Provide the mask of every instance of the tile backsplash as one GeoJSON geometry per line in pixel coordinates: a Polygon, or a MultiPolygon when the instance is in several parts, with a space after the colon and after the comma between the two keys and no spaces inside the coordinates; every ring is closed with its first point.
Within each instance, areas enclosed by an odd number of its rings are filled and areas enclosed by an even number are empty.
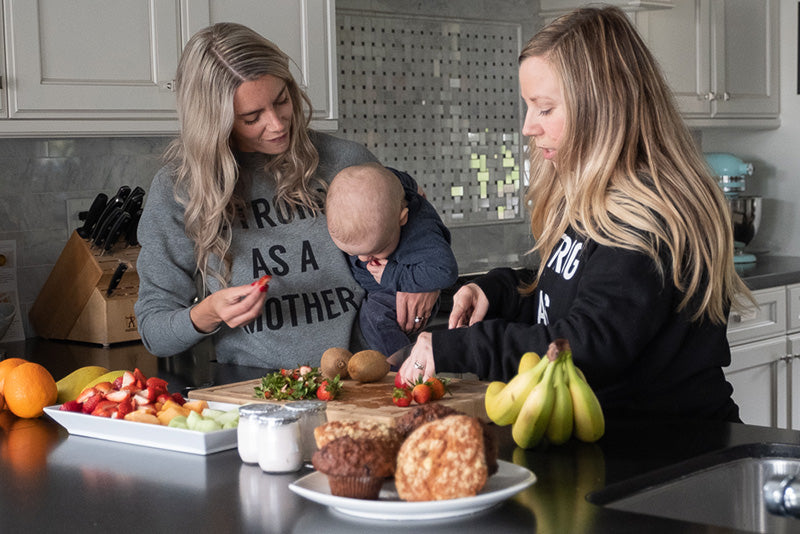
{"type": "MultiPolygon", "coordinates": [[[[516,77],[516,59],[520,45],[533,31],[536,8],[527,0],[420,2],[395,2],[372,0],[337,0],[337,51],[340,128],[337,135],[363,143],[386,164],[409,172],[421,184],[451,230],[454,248],[462,274],[481,272],[494,266],[530,263],[522,256],[532,245],[520,200],[520,189],[524,189],[520,131],[520,107],[516,77]]],[[[86,210],[97,193],[113,194],[122,185],[149,187],[169,137],[127,137],[123,138],[0,139],[0,240],[16,240],[18,292],[27,337],[35,334],[26,316],[70,235],[68,205],[86,210]]]]}

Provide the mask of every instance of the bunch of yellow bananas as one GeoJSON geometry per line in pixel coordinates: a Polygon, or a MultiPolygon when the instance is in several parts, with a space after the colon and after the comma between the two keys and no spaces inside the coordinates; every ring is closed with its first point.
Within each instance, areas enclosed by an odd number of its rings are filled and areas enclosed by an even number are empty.
{"type": "Polygon", "coordinates": [[[499,426],[512,425],[512,436],[516,444],[523,448],[533,448],[546,436],[552,444],[563,444],[573,435],[583,442],[596,442],[604,433],[605,425],[603,413],[599,401],[580,371],[574,364],[570,350],[553,350],[553,345],[544,358],[533,352],[525,353],[521,358],[517,375],[507,383],[493,382],[489,384],[485,397],[485,406],[488,417],[499,426]]]}

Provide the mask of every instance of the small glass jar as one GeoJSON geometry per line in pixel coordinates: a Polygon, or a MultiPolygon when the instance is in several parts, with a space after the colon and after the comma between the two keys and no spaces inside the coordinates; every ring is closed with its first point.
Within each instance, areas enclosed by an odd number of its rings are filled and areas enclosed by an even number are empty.
{"type": "Polygon", "coordinates": [[[239,420],[237,428],[237,447],[239,455],[242,461],[249,464],[254,464],[258,463],[258,452],[259,448],[258,437],[258,429],[257,416],[261,414],[270,413],[280,410],[280,406],[276,404],[262,403],[253,403],[245,405],[239,407],[239,420]]]}
{"type": "Polygon", "coordinates": [[[274,412],[257,415],[258,429],[258,464],[265,473],[283,473],[297,471],[302,467],[303,463],[300,441],[300,433],[299,416],[290,410],[282,409],[274,412]]]}
{"type": "Polygon", "coordinates": [[[286,403],[285,408],[297,413],[300,417],[301,448],[304,462],[310,462],[313,454],[317,450],[314,434],[314,429],[326,423],[327,419],[326,413],[327,403],[319,400],[302,400],[286,403]]]}

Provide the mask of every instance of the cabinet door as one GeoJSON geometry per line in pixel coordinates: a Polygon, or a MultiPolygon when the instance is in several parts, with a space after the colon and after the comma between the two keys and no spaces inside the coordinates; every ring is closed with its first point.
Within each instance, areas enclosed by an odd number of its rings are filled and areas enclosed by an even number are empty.
{"type": "Polygon", "coordinates": [[[786,340],[784,335],[779,338],[761,341],[731,347],[732,363],[725,371],[726,378],[733,387],[733,398],[739,407],[742,421],[748,424],[774,427],[786,423],[779,420],[779,412],[783,412],[785,406],[779,406],[779,372],[785,372],[785,365],[782,359],[786,354],[786,340]]]}
{"type": "Polygon", "coordinates": [[[179,32],[180,1],[176,0],[127,1],[123,0],[37,0],[5,0],[4,7],[8,80],[8,116],[12,118],[107,119],[145,118],[152,119],[175,119],[175,98],[167,84],[174,76],[181,47],[179,32]]]}
{"type": "Polygon", "coordinates": [[[209,0],[210,22],[236,22],[246,25],[277,44],[293,61],[292,70],[296,80],[305,90],[312,101],[313,109],[312,119],[318,120],[336,120],[338,113],[338,93],[336,83],[335,0],[295,0],[288,2],[284,0],[209,0]]]}
{"type": "Polygon", "coordinates": [[[709,116],[711,111],[711,86],[709,0],[682,0],[670,9],[648,12],[637,13],[635,20],[638,28],[658,62],[675,96],[679,109],[684,116],[709,116]]]}
{"type": "Polygon", "coordinates": [[[791,429],[796,430],[800,430],[800,333],[796,333],[788,336],[788,349],[789,357],[787,381],[786,387],[788,400],[787,410],[791,424],[791,429]]]}
{"type": "Polygon", "coordinates": [[[796,284],[787,287],[787,299],[788,321],[788,331],[793,332],[800,331],[800,284],[796,284]]]}
{"type": "Polygon", "coordinates": [[[764,116],[777,115],[779,111],[778,5],[777,0],[716,0],[712,5],[712,22],[714,29],[713,62],[716,72],[712,79],[712,90],[716,98],[713,102],[713,114],[718,117],[764,116]]]}
{"type": "Polygon", "coordinates": [[[7,78],[5,69],[4,34],[2,20],[2,11],[0,11],[0,118],[6,118],[8,115],[6,105],[6,94],[7,78]]]}

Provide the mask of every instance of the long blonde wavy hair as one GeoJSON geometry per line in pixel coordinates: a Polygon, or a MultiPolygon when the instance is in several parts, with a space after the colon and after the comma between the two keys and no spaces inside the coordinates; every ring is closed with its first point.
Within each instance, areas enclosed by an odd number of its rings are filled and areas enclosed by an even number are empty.
{"type": "Polygon", "coordinates": [[[277,202],[308,207],[314,214],[320,211],[320,189],[326,185],[314,177],[320,158],[310,139],[308,127],[311,119],[311,102],[296,82],[289,69],[289,58],[275,44],[243,25],[231,23],[219,23],[199,31],[188,41],[179,62],[176,80],[176,95],[180,134],[168,147],[164,157],[174,168],[176,184],[176,199],[185,206],[184,222],[186,234],[194,242],[197,270],[204,282],[210,275],[226,286],[230,276],[229,250],[232,238],[233,219],[243,202],[238,194],[239,168],[230,142],[234,121],[233,103],[235,91],[243,82],[256,80],[268,74],[284,81],[293,106],[289,148],[284,153],[267,158],[266,171],[273,174],[277,188],[277,202]]]}
{"type": "MultiPolygon", "coordinates": [[[[659,66],[624,13],[616,7],[581,8],[559,18],[536,34],[525,46],[518,61],[537,56],[549,62],[560,81],[566,114],[565,127],[557,155],[557,166],[545,160],[531,137],[529,146],[531,163],[530,185],[525,198],[531,211],[531,229],[536,241],[533,250],[547,259],[568,226],[600,244],[642,252],[652,257],[663,278],[670,272],[673,284],[684,294],[677,310],[688,308],[694,321],[705,317],[718,324],[727,322],[726,310],[731,306],[740,307],[741,295],[752,302],[752,296],[734,269],[732,228],[727,203],[677,109],[659,66]],[[663,266],[660,254],[668,252],[672,265],[663,266]]],[[[537,280],[544,270],[545,261],[540,264],[537,280]]],[[[523,289],[530,293],[536,282],[523,289]]]]}

